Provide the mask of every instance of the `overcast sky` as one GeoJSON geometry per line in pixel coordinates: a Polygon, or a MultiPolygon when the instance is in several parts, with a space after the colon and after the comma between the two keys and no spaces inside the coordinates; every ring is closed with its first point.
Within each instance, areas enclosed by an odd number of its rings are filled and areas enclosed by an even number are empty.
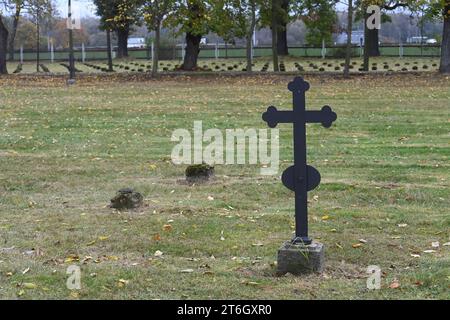
{"type": "MultiPolygon", "coordinates": [[[[79,12],[79,13],[81,17],[86,16],[94,16],[95,14],[95,7],[92,2],[91,0],[72,0],[72,4],[74,12],[79,12]]],[[[68,0],[55,0],[56,4],[57,4],[57,8],[61,15],[66,16],[67,14],[68,0]]]]}
{"type": "MultiPolygon", "coordinates": [[[[72,0],[74,12],[78,12],[81,17],[88,16],[95,16],[95,6],[92,1],[93,0],[72,0]]],[[[55,0],[56,4],[57,4],[57,8],[61,15],[66,16],[67,14],[68,0],[55,0]]],[[[344,10],[346,6],[341,3],[337,5],[337,9],[340,10],[344,10]]]]}

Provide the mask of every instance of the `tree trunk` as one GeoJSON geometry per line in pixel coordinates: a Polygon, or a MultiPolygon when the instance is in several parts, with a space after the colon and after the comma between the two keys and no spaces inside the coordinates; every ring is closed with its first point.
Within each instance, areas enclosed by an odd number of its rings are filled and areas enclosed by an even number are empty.
{"type": "Polygon", "coordinates": [[[450,73],[450,13],[450,5],[445,6],[444,17],[444,27],[442,41],[441,53],[440,72],[443,73],[450,73]]]}
{"type": "Polygon", "coordinates": [[[272,0],[272,27],[271,25],[272,31],[272,47],[273,65],[274,72],[279,72],[279,63],[277,46],[278,42],[277,38],[278,32],[278,21],[277,17],[276,10],[275,8],[278,0],[272,0]]]}
{"type": "Polygon", "coordinates": [[[16,8],[14,17],[13,24],[10,36],[9,43],[9,49],[8,47],[9,53],[9,59],[10,61],[14,61],[14,55],[15,49],[14,44],[20,17],[21,12],[21,8],[22,9],[20,5],[16,5],[16,8]]]}
{"type": "Polygon", "coordinates": [[[128,51],[128,49],[129,27],[125,27],[117,30],[118,42],[118,52],[117,54],[118,58],[124,58],[129,56],[128,51]]]}
{"type": "Polygon", "coordinates": [[[368,53],[370,57],[375,57],[380,56],[379,41],[379,30],[375,28],[376,29],[370,30],[368,30],[368,40],[369,44],[368,49],[368,53]]]}
{"type": "Polygon", "coordinates": [[[346,54],[344,72],[344,77],[347,78],[349,77],[350,73],[351,54],[352,48],[352,40],[353,18],[353,0],[348,0],[348,12],[347,33],[347,39],[346,54]]]}
{"type": "Polygon", "coordinates": [[[186,48],[184,60],[183,64],[181,67],[182,70],[189,71],[194,71],[197,67],[197,62],[200,51],[200,44],[202,36],[200,35],[196,35],[189,32],[187,33],[186,34],[186,48]]]}
{"type": "Polygon", "coordinates": [[[367,7],[363,6],[362,11],[363,9],[364,15],[364,56],[363,67],[363,71],[369,71],[369,70],[370,54],[369,56],[370,48],[369,31],[370,31],[367,26],[367,21],[369,17],[369,15],[367,12],[367,7]]]}
{"type": "Polygon", "coordinates": [[[2,17],[0,14],[0,74],[6,74],[8,73],[7,68],[7,49],[8,35],[8,31],[3,22],[2,17]]]}
{"type": "Polygon", "coordinates": [[[246,47],[247,53],[246,51],[247,61],[246,71],[250,73],[253,71],[252,65],[253,63],[252,58],[253,38],[255,30],[256,22],[256,5],[255,0],[251,1],[251,21],[248,32],[247,31],[246,47]]]}
{"type": "Polygon", "coordinates": [[[155,76],[156,76],[158,72],[159,60],[160,43],[160,39],[161,23],[158,23],[158,26],[156,27],[155,34],[155,38],[153,54],[152,58],[153,62],[152,67],[152,75],[155,76]]]}
{"type": "Polygon", "coordinates": [[[106,31],[107,39],[107,48],[108,66],[108,70],[109,72],[113,72],[114,71],[113,69],[112,52],[111,36],[111,32],[108,28],[106,31]]]}
{"type": "Polygon", "coordinates": [[[287,29],[286,31],[287,25],[283,24],[280,28],[284,28],[282,29],[284,30],[278,31],[277,36],[277,47],[278,55],[285,56],[287,56],[289,53],[287,41],[287,29]]]}
{"type": "MultiPolygon", "coordinates": [[[[277,44],[277,47],[278,55],[284,56],[288,56],[289,52],[287,40],[287,25],[286,21],[283,20],[278,22],[277,44]]],[[[290,0],[281,0],[281,9],[287,14],[289,7],[290,0]]]]}
{"type": "Polygon", "coordinates": [[[37,36],[37,43],[36,60],[36,72],[39,73],[40,71],[40,28],[39,17],[37,17],[37,30],[36,28],[37,36]]]}

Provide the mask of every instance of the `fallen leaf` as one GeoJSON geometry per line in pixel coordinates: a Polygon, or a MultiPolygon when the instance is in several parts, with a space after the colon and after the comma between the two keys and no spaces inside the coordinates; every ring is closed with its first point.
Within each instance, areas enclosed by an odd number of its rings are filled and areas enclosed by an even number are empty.
{"type": "Polygon", "coordinates": [[[173,225],[167,224],[163,226],[163,230],[166,232],[168,232],[172,231],[173,227],[171,226],[173,225]]]}
{"type": "Polygon", "coordinates": [[[400,284],[398,280],[394,280],[389,286],[389,288],[393,289],[397,289],[400,288],[400,284]]]}
{"type": "Polygon", "coordinates": [[[117,285],[119,287],[123,287],[129,284],[129,280],[121,279],[119,279],[117,285]]]}
{"type": "Polygon", "coordinates": [[[398,227],[403,228],[407,227],[409,225],[405,223],[401,224],[398,224],[398,227]]]}
{"type": "Polygon", "coordinates": [[[119,259],[119,257],[113,255],[111,256],[107,256],[107,259],[111,261],[118,261],[119,259]]]}
{"type": "Polygon", "coordinates": [[[352,247],[356,249],[357,248],[363,247],[362,246],[362,244],[360,243],[356,244],[353,244],[352,247]]]}
{"type": "Polygon", "coordinates": [[[437,242],[432,242],[431,245],[432,248],[439,248],[440,246],[440,245],[439,241],[435,241],[437,242]]]}
{"type": "Polygon", "coordinates": [[[65,263],[79,262],[78,261],[80,260],[79,256],[75,255],[70,255],[66,258],[65,263]]]}
{"type": "Polygon", "coordinates": [[[437,251],[435,250],[426,250],[422,252],[426,253],[434,253],[437,251]]]}
{"type": "Polygon", "coordinates": [[[264,244],[260,242],[252,244],[252,246],[256,247],[260,247],[264,246],[264,244]]]}
{"type": "Polygon", "coordinates": [[[323,220],[321,221],[326,221],[330,219],[330,216],[328,215],[323,216],[321,219],[323,220]]]}
{"type": "Polygon", "coordinates": [[[104,241],[109,239],[111,237],[109,236],[99,236],[99,238],[97,238],[101,241],[104,241]]]}
{"type": "Polygon", "coordinates": [[[210,201],[214,201],[214,197],[210,196],[208,196],[208,200],[210,201]]]}
{"type": "Polygon", "coordinates": [[[359,239],[359,240],[362,244],[366,244],[368,241],[364,239],[359,239]]]}
{"type": "Polygon", "coordinates": [[[23,276],[24,275],[30,271],[30,268],[26,268],[26,269],[22,271],[23,276]]]}
{"type": "Polygon", "coordinates": [[[161,237],[160,234],[155,234],[157,235],[154,235],[152,239],[155,241],[161,241],[161,237]]]}
{"type": "Polygon", "coordinates": [[[157,250],[154,254],[155,257],[162,257],[163,256],[163,252],[159,250],[157,250]]]}
{"type": "Polygon", "coordinates": [[[31,289],[36,289],[37,287],[37,285],[33,283],[23,283],[22,287],[26,289],[33,290],[31,289]]]}
{"type": "Polygon", "coordinates": [[[418,258],[422,257],[418,254],[411,254],[411,257],[418,258]]]}
{"type": "Polygon", "coordinates": [[[17,294],[18,297],[20,297],[24,295],[25,293],[25,291],[24,290],[20,290],[17,294]]]}
{"type": "Polygon", "coordinates": [[[180,273],[192,273],[195,271],[192,269],[183,269],[185,270],[180,270],[180,273]]]}

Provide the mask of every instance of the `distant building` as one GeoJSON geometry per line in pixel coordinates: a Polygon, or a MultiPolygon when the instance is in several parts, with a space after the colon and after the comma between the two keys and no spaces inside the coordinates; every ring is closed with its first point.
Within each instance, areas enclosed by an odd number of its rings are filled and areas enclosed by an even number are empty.
{"type": "MultiPolygon", "coordinates": [[[[360,45],[360,44],[364,45],[364,31],[362,30],[355,30],[357,31],[352,31],[351,42],[352,44],[356,45],[360,45]]],[[[337,35],[335,44],[346,44],[347,42],[347,33],[345,32],[342,33],[337,35]]]]}
{"type": "Polygon", "coordinates": [[[133,48],[142,49],[146,47],[146,43],[145,38],[129,38],[128,41],[128,48],[133,48]]]}

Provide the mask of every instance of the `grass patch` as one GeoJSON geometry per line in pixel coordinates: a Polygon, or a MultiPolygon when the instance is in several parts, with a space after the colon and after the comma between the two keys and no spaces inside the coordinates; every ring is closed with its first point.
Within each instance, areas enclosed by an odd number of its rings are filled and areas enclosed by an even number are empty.
{"type": "MultiPolygon", "coordinates": [[[[327,246],[327,267],[324,274],[304,277],[275,277],[276,251],[293,233],[293,194],[284,188],[277,177],[261,177],[256,166],[217,166],[215,181],[194,187],[178,183],[187,168],[172,165],[169,159],[173,145],[170,141],[172,130],[179,128],[192,129],[193,120],[204,120],[204,128],[265,128],[261,115],[271,103],[284,110],[291,107],[291,97],[285,86],[290,78],[276,77],[258,78],[163,79],[156,81],[112,83],[81,79],[76,86],[68,87],[61,81],[18,82],[4,79],[0,85],[0,297],[8,299],[22,298],[115,299],[169,299],[271,298],[294,299],[449,298],[449,248],[441,246],[449,241],[449,112],[450,84],[447,78],[434,75],[419,76],[361,77],[346,81],[311,77],[312,88],[308,95],[308,106],[313,110],[330,103],[340,116],[335,126],[329,130],[314,126],[308,126],[309,162],[323,173],[323,184],[311,194],[310,219],[312,236],[327,246]],[[106,207],[119,188],[132,187],[145,196],[145,206],[141,210],[120,213],[106,207]],[[72,263],[82,268],[82,290],[77,295],[65,288],[66,268],[72,263]],[[376,292],[366,290],[366,267],[375,264],[383,269],[383,289],[376,292]],[[423,253],[436,241],[442,245],[433,253],[423,253]],[[400,281],[400,289],[389,289],[389,283],[400,281]],[[368,241],[358,248],[352,247],[362,239],[368,241]],[[153,256],[157,250],[164,252],[162,258],[153,256]],[[26,288],[26,283],[34,283],[36,287],[26,288]]],[[[281,157],[283,169],[292,162],[291,126],[281,126],[281,157]]]]}

